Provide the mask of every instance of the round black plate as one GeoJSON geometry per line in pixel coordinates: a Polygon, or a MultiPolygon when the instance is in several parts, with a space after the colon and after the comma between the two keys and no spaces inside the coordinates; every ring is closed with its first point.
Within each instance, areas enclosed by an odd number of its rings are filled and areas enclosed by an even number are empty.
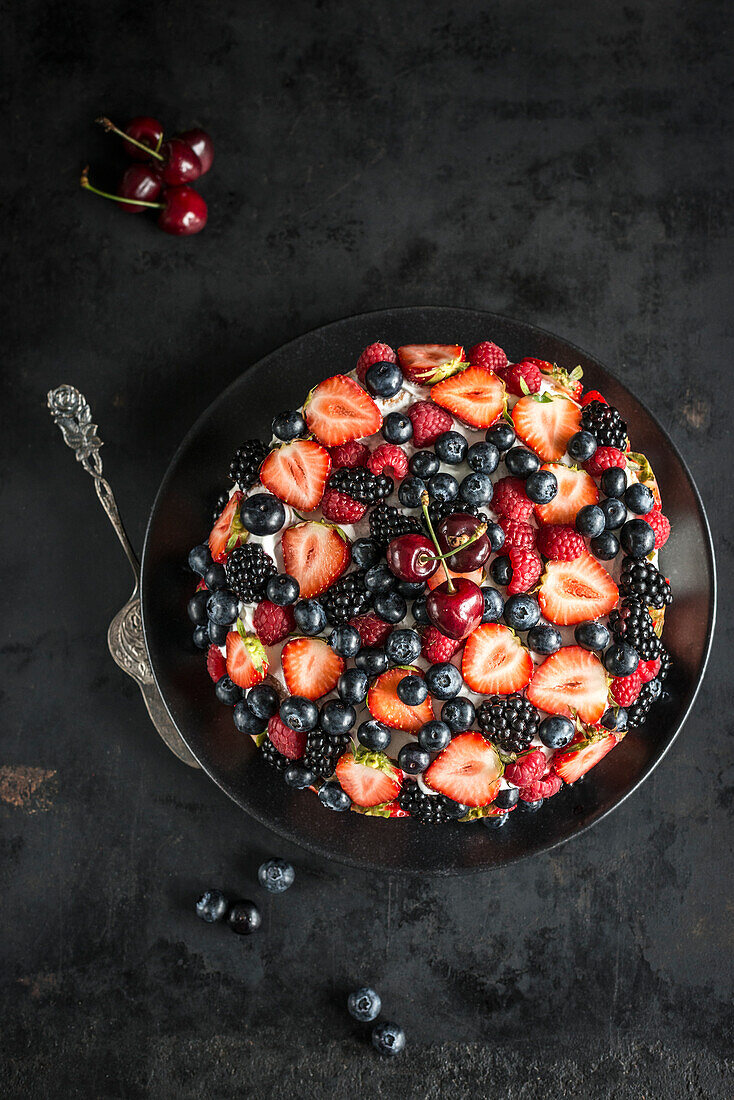
{"type": "Polygon", "coordinates": [[[685,722],[705,670],[715,618],[715,569],[711,538],[701,499],[681,456],[651,414],[602,365],[571,344],[531,326],[474,310],[428,307],[380,311],[345,319],[312,331],[272,353],[243,374],[200,417],[175,454],[155,500],[147,530],[142,566],[142,605],[145,636],[156,681],[174,723],[201,766],[244,810],[279,834],[327,858],[374,869],[420,873],[465,873],[492,869],[558,845],[600,820],[642,782],[665,753],[685,722]],[[575,787],[565,788],[536,814],[515,813],[502,831],[458,824],[430,829],[408,820],[387,820],[326,811],[312,792],[293,792],[261,759],[249,738],[236,733],[230,709],[217,702],[201,653],[193,649],[185,607],[194,581],[184,565],[189,548],[202,540],[208,530],[212,501],[225,483],[230,454],[245,437],[269,437],[270,420],[278,411],[298,405],[312,386],[329,375],[350,370],[363,346],[380,339],[396,347],[407,342],[458,342],[468,346],[482,339],[493,339],[512,357],[535,356],[570,368],[581,363],[586,388],[599,388],[627,419],[634,449],[646,452],[660,484],[665,510],[672,523],[672,534],[662,556],[676,598],[666,616],[665,642],[674,660],[667,701],[658,704],[645,728],[630,731],[623,743],[575,787]]]}

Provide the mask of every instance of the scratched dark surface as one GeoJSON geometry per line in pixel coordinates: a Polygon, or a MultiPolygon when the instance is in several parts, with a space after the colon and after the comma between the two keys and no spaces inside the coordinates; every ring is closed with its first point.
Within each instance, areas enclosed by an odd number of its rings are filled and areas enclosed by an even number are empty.
{"type": "Polygon", "coordinates": [[[3,328],[1,492],[5,597],[0,735],[1,1093],[13,1097],[290,1097],[727,1098],[732,1095],[731,711],[731,467],[732,335],[731,7],[727,2],[457,3],[250,5],[29,2],[4,14],[3,328]],[[135,685],[114,666],[104,645],[107,623],[129,594],[131,577],[110,527],[43,407],[47,388],[67,380],[87,393],[102,429],[105,467],[137,546],[157,484],[183,432],[226,384],[264,353],[317,324],[372,308],[423,303],[469,305],[533,321],[589,348],[652,406],[688,459],[708,505],[718,549],[723,608],[710,673],[686,730],[649,782],[611,817],[566,848],[495,874],[463,881],[399,881],[330,865],[281,843],[241,814],[204,776],[177,763],[154,735],[135,685]],[[84,162],[107,184],[123,162],[119,149],[91,123],[102,110],[120,119],[149,110],[174,128],[204,124],[214,133],[218,159],[201,186],[212,207],[203,235],[179,242],[79,191],[75,181],[84,162]],[[405,1025],[409,1049],[392,1064],[379,1061],[344,1011],[345,992],[362,980],[379,987],[387,1015],[405,1025]],[[208,883],[261,902],[264,928],[248,941],[196,921],[191,902],[208,883]],[[295,860],[298,881],[287,895],[269,901],[253,880],[259,859],[278,852],[295,860]]]}

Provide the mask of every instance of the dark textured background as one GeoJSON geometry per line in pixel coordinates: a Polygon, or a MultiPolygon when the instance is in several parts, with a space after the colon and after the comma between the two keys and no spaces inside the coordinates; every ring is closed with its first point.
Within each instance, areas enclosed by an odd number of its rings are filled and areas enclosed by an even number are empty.
{"type": "Polygon", "coordinates": [[[454,3],[293,4],[49,3],[7,4],[4,16],[3,329],[1,481],[4,581],[0,851],[2,878],[0,1091],[7,1096],[87,1096],[418,1097],[729,1098],[734,1087],[731,1059],[731,634],[726,607],[732,585],[731,424],[733,338],[728,278],[732,254],[730,3],[726,2],[454,3]],[[391,881],[329,865],[285,847],[242,815],[205,777],[177,764],[151,731],[136,687],[113,664],[104,646],[107,623],[130,592],[128,569],[92,491],[43,409],[48,387],[69,380],[88,394],[105,440],[105,468],[138,546],[156,486],[179,439],[205,405],[249,363],[307,328],[364,309],[418,303],[470,305],[537,322],[590,349],[649,403],[687,456],[708,505],[718,549],[724,611],[707,683],[685,731],[647,785],[596,830],[555,853],[486,877],[461,881],[391,881]],[[79,191],[76,177],[87,160],[101,182],[111,182],[123,155],[91,121],[102,110],[119,119],[145,111],[160,114],[172,130],[199,122],[214,133],[218,159],[201,186],[212,209],[203,235],[179,242],[79,191]],[[343,1011],[344,993],[360,979],[380,987],[387,1015],[405,1024],[410,1051],[394,1063],[379,1062],[343,1011]],[[262,902],[263,932],[245,942],[195,920],[191,901],[210,882],[262,902]],[[295,859],[298,883],[284,898],[268,900],[253,882],[257,861],[278,851],[295,859]]]}

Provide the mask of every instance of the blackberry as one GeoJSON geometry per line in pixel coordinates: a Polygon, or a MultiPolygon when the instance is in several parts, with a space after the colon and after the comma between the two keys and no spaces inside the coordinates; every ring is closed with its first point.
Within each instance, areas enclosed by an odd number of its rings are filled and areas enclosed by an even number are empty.
{"type": "Polygon", "coordinates": [[[661,667],[658,673],[657,679],[662,683],[666,680],[673,663],[672,659],[669,653],[661,646],[660,652],[658,655],[661,661],[661,667]]]}
{"type": "Polygon", "coordinates": [[[268,736],[266,736],[262,744],[261,749],[264,761],[270,766],[276,769],[277,771],[282,772],[294,762],[278,751],[268,736]]]}
{"type": "Polygon", "coordinates": [[[659,699],[662,692],[662,683],[656,678],[643,685],[637,700],[627,709],[628,718],[627,722],[628,728],[636,728],[643,724],[646,720],[653,704],[659,699]]]}
{"type": "Polygon", "coordinates": [[[265,590],[268,579],[277,573],[276,564],[258,543],[239,547],[231,552],[226,564],[227,585],[245,602],[258,602],[265,598],[265,590]]]}
{"type": "Polygon", "coordinates": [[[399,511],[395,506],[379,503],[369,514],[370,533],[373,540],[384,550],[389,542],[397,536],[410,533],[422,533],[421,521],[416,517],[408,516],[399,511]]]}
{"type": "Polygon", "coordinates": [[[350,740],[350,734],[330,736],[318,729],[308,734],[303,760],[304,764],[318,775],[326,779],[333,775],[338,760],[348,747],[350,740]]]}
{"type": "Polygon", "coordinates": [[[346,623],[352,618],[368,611],[371,605],[371,597],[364,585],[364,571],[360,570],[343,575],[324,593],[317,598],[324,610],[328,621],[335,626],[346,623]]]}
{"type": "Polygon", "coordinates": [[[227,504],[229,500],[229,492],[225,490],[218,495],[214,504],[212,515],[212,522],[216,523],[227,504]]]}
{"type": "Polygon", "coordinates": [[[450,501],[431,501],[428,506],[429,517],[434,527],[446,516],[457,513],[470,514],[486,524],[490,521],[479,505],[465,502],[454,499],[450,501]]]}
{"type": "Polygon", "coordinates": [[[493,694],[480,704],[477,710],[477,719],[480,727],[489,740],[504,753],[511,754],[519,753],[526,749],[537,734],[539,726],[539,716],[537,711],[524,696],[517,693],[505,696],[493,694]]]}
{"type": "Polygon", "coordinates": [[[581,423],[583,429],[593,434],[599,446],[605,446],[614,447],[624,452],[627,441],[627,425],[616,408],[599,401],[593,401],[581,409],[581,423]]]}
{"type": "Polygon", "coordinates": [[[398,803],[401,809],[406,812],[421,824],[430,825],[441,824],[445,822],[462,816],[467,812],[467,808],[444,795],[427,795],[416,782],[406,782],[401,789],[398,796],[398,803]]]}
{"type": "Polygon", "coordinates": [[[645,560],[638,560],[625,556],[623,560],[619,586],[624,595],[639,597],[646,607],[653,607],[659,610],[672,601],[672,596],[670,584],[654,564],[645,560]]]}
{"type": "Polygon", "coordinates": [[[245,441],[236,451],[231,461],[229,469],[229,475],[232,481],[237,483],[241,490],[246,491],[257,481],[260,466],[269,452],[269,448],[259,439],[251,439],[245,441]]]}
{"type": "Polygon", "coordinates": [[[637,596],[626,596],[618,609],[613,609],[609,616],[609,622],[615,641],[627,643],[634,648],[643,662],[657,657],[661,648],[661,643],[655,631],[653,621],[644,603],[637,596]]]}
{"type": "Polygon", "coordinates": [[[351,468],[343,467],[334,471],[329,480],[330,487],[345,493],[353,499],[367,505],[372,505],[389,496],[393,491],[394,485],[392,479],[384,474],[376,475],[364,467],[357,467],[351,468]]]}

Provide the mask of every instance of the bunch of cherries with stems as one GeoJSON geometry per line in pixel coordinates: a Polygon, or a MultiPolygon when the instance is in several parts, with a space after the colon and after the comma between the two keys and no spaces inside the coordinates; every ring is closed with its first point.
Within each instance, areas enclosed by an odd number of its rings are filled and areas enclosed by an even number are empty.
{"type": "Polygon", "coordinates": [[[164,232],[179,236],[196,234],[206,226],[208,214],[206,202],[190,184],[209,171],[215,155],[211,136],[202,129],[191,129],[165,141],[163,127],[157,119],[145,116],[133,118],[122,131],[105,116],[96,120],[107,130],[121,137],[128,154],[134,162],[125,171],[115,195],[101,190],[90,184],[87,167],[83,170],[80,183],[84,189],[119,203],[122,210],[129,213],[141,213],[148,209],[160,210],[157,223],[164,232]]]}

